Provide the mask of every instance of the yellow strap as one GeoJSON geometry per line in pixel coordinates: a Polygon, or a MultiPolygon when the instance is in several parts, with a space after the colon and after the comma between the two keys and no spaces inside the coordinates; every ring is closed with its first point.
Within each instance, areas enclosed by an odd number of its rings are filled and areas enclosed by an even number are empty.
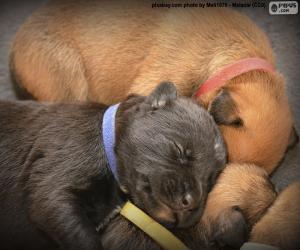
{"type": "Polygon", "coordinates": [[[161,225],[155,221],[145,213],[133,204],[131,202],[127,201],[123,208],[121,209],[120,214],[122,215],[142,230],[154,240],[162,247],[166,250],[188,250],[188,248],[177,238],[169,231],[161,225]]]}

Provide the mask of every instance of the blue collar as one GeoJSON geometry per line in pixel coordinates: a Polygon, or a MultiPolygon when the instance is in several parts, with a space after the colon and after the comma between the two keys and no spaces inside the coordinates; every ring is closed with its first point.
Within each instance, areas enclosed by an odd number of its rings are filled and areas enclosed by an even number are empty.
{"type": "Polygon", "coordinates": [[[117,168],[116,156],[114,151],[115,141],[115,118],[117,110],[119,106],[119,104],[115,104],[117,105],[110,106],[105,112],[103,117],[102,126],[102,132],[104,147],[109,166],[112,173],[115,179],[118,181],[117,168]]]}

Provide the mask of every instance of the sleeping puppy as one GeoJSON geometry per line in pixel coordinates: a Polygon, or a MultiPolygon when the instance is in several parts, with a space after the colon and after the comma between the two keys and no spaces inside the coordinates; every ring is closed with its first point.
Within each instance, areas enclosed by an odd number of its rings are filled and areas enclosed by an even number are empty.
{"type": "MultiPolygon", "coordinates": [[[[274,66],[275,60],[268,38],[253,22],[243,15],[226,8],[190,8],[182,9],[152,8],[153,1],[65,1],[52,1],[33,14],[17,33],[11,52],[11,70],[13,78],[37,99],[54,101],[69,100],[90,100],[110,104],[124,100],[129,93],[148,95],[159,82],[167,80],[175,83],[180,94],[187,96],[193,96],[204,81],[218,72],[226,66],[246,58],[255,58],[264,59],[269,68],[274,66]]],[[[285,81],[277,71],[271,72],[256,68],[251,71],[233,76],[225,84],[197,97],[198,101],[204,105],[211,113],[220,127],[228,147],[229,162],[256,163],[271,173],[281,160],[288,146],[295,142],[295,132],[292,128],[292,118],[285,90],[285,81]]]]}
{"type": "MultiPolygon", "coordinates": [[[[252,227],[272,204],[276,198],[276,194],[266,172],[259,167],[250,164],[229,164],[224,170],[218,178],[217,182],[209,194],[204,213],[198,224],[190,228],[182,230],[178,229],[172,231],[191,249],[237,249],[247,240],[249,231],[252,227]]],[[[161,249],[154,241],[120,215],[117,215],[105,229],[102,235],[103,246],[107,249],[112,250],[135,249],[145,250],[150,249],[156,250],[161,249]]]]}
{"type": "Polygon", "coordinates": [[[63,249],[102,249],[99,237],[95,228],[100,224],[119,206],[124,202],[124,196],[117,187],[121,187],[135,204],[161,223],[168,226],[181,228],[195,224],[203,213],[208,191],[214,183],[217,175],[224,168],[226,160],[226,150],[220,133],[211,116],[196,103],[189,99],[177,97],[175,86],[165,82],[156,88],[149,97],[133,96],[119,106],[116,116],[116,137],[115,152],[118,165],[118,184],[111,174],[103,147],[101,125],[106,106],[98,104],[47,104],[0,101],[0,235],[1,249],[46,249],[57,246],[63,249]]]}
{"type": "Polygon", "coordinates": [[[299,181],[292,184],[280,193],[274,204],[269,208],[267,212],[257,224],[253,228],[251,232],[250,239],[251,241],[256,242],[272,245],[278,247],[282,250],[296,250],[300,249],[300,181],[299,181]]]}

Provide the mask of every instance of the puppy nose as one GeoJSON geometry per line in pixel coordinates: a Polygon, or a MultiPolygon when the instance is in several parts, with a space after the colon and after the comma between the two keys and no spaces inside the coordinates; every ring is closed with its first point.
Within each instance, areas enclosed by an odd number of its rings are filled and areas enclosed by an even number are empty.
{"type": "Polygon", "coordinates": [[[190,193],[186,193],[182,198],[181,200],[181,204],[180,204],[182,208],[183,209],[188,210],[196,208],[197,205],[196,200],[190,193]]]}

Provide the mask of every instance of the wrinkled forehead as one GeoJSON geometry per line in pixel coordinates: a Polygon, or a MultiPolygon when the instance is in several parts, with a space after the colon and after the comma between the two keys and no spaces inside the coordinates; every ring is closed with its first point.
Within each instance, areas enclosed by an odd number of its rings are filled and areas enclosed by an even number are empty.
{"type": "Polygon", "coordinates": [[[139,151],[147,150],[159,156],[163,156],[167,157],[169,152],[178,148],[193,150],[191,151],[196,154],[202,153],[207,155],[211,154],[219,147],[224,147],[221,135],[218,129],[210,115],[206,111],[195,104],[190,105],[191,108],[186,107],[179,103],[153,112],[150,112],[140,119],[134,122],[134,123],[131,127],[133,137],[135,141],[139,151]]]}
{"type": "MultiPolygon", "coordinates": [[[[174,101],[171,105],[152,111],[148,112],[138,119],[135,120],[132,125],[133,132],[138,136],[145,137],[150,137],[150,139],[157,138],[157,135],[164,135],[167,139],[174,140],[188,141],[189,140],[200,145],[202,140],[212,140],[213,137],[218,135],[217,128],[213,119],[204,109],[194,102],[183,99],[179,99],[178,101],[174,101]]],[[[162,142],[168,142],[165,138],[162,142]]]]}

